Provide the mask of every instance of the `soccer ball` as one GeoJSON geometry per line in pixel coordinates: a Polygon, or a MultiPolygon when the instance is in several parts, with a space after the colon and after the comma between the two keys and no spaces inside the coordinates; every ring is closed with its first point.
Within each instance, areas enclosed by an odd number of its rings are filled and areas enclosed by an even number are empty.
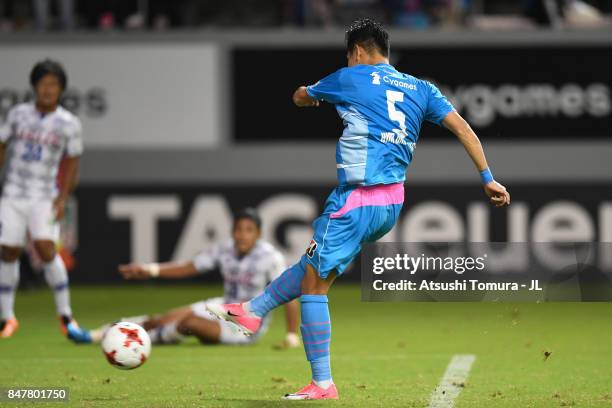
{"type": "Polygon", "coordinates": [[[114,324],[105,331],[101,343],[102,350],[109,363],[114,366],[121,369],[133,369],[142,365],[149,357],[151,350],[151,341],[149,336],[145,330],[140,326],[136,324],[128,322],[120,322],[114,324]]]}

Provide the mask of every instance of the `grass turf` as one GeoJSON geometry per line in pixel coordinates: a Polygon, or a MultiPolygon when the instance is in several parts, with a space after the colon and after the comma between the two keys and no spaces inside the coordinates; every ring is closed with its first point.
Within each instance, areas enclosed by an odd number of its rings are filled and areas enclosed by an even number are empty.
{"type": "MultiPolygon", "coordinates": [[[[456,407],[612,407],[612,304],[601,303],[531,304],[415,303],[360,303],[359,287],[339,284],[331,290],[330,303],[333,324],[332,365],[341,400],[328,402],[297,402],[298,405],[358,407],[425,407],[453,354],[474,353],[477,359],[457,401],[456,407]],[[545,351],[552,353],[545,359],[545,351]]],[[[153,348],[151,359],[141,368],[131,371],[121,371],[109,365],[96,345],[75,346],[60,336],[50,292],[45,289],[18,292],[16,309],[22,327],[12,339],[0,340],[0,387],[36,387],[59,386],[70,388],[70,406],[89,407],[278,407],[297,404],[280,401],[279,396],[304,386],[309,380],[309,369],[302,349],[275,351],[272,346],[283,338],[284,318],[278,310],[269,333],[255,346],[203,346],[192,339],[179,346],[158,346],[153,348]]],[[[92,327],[122,316],[157,312],[219,294],[221,287],[159,286],[145,284],[140,286],[72,287],[73,306],[81,326],[92,327]]],[[[36,407],[67,405],[55,403],[35,403],[36,407]]],[[[29,404],[0,402],[4,406],[25,406],[29,404]]]]}

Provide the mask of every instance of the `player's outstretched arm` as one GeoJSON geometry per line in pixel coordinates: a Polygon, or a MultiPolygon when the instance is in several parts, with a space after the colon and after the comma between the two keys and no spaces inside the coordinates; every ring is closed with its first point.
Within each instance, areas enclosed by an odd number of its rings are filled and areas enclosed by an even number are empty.
{"type": "Polygon", "coordinates": [[[6,147],[5,143],[1,143],[0,141],[0,169],[2,169],[4,164],[5,157],[6,147]]]}
{"type": "Polygon", "coordinates": [[[483,149],[480,140],[467,122],[456,112],[451,112],[445,118],[442,123],[447,128],[455,134],[464,147],[480,173],[483,181],[485,193],[496,207],[501,207],[510,204],[510,195],[504,186],[494,180],[490,170],[489,169],[483,149]]]}
{"type": "Polygon", "coordinates": [[[142,264],[140,263],[132,263],[123,265],[119,265],[118,269],[124,279],[131,280],[141,280],[153,278],[176,279],[187,278],[199,274],[193,262],[177,263],[170,262],[161,264],[155,263],[142,264]]]}
{"type": "Polygon", "coordinates": [[[307,92],[305,86],[300,86],[294,93],[292,99],[295,105],[299,107],[315,107],[319,106],[319,101],[311,97],[307,92]]]}

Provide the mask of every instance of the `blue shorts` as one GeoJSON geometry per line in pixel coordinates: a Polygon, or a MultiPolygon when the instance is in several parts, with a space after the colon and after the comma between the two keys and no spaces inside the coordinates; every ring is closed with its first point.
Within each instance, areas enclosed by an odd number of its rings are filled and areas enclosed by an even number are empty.
{"type": "Polygon", "coordinates": [[[362,243],[376,241],[390,231],[397,221],[404,199],[404,190],[403,183],[368,186],[339,186],[331,193],[326,202],[323,214],[313,222],[314,235],[301,261],[310,264],[318,273],[321,278],[325,279],[331,271],[335,270],[338,275],[342,274],[360,251],[362,243]]]}

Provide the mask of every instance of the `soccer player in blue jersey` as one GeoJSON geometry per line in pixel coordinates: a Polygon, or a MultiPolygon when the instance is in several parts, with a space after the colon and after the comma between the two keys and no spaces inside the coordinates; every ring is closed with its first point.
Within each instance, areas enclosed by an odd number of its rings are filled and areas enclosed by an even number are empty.
{"type": "Polygon", "coordinates": [[[359,252],[362,243],[376,241],[388,232],[397,221],[403,202],[405,173],[411,161],[423,120],[446,127],[457,136],[480,173],[485,193],[496,207],[510,204],[510,196],[505,187],[495,181],[489,168],[479,139],[467,123],[433,84],[398,71],[389,64],[389,36],[381,25],[369,19],[361,19],[351,24],[346,35],[348,67],[342,68],[313,85],[298,87],[293,96],[293,102],[299,107],[316,107],[322,101],[334,104],[344,124],[344,131],[337,144],[336,159],[339,185],[327,199],[323,214],[313,222],[314,236],[301,259],[268,285],[263,293],[245,304],[210,305],[209,311],[220,318],[233,322],[247,334],[256,332],[264,316],[280,305],[299,297],[301,304],[301,331],[306,354],[312,370],[312,382],[298,392],[286,395],[284,399],[338,399],[338,394],[331,375],[330,352],[331,329],[327,293],[336,276],[341,275],[359,252]]]}

